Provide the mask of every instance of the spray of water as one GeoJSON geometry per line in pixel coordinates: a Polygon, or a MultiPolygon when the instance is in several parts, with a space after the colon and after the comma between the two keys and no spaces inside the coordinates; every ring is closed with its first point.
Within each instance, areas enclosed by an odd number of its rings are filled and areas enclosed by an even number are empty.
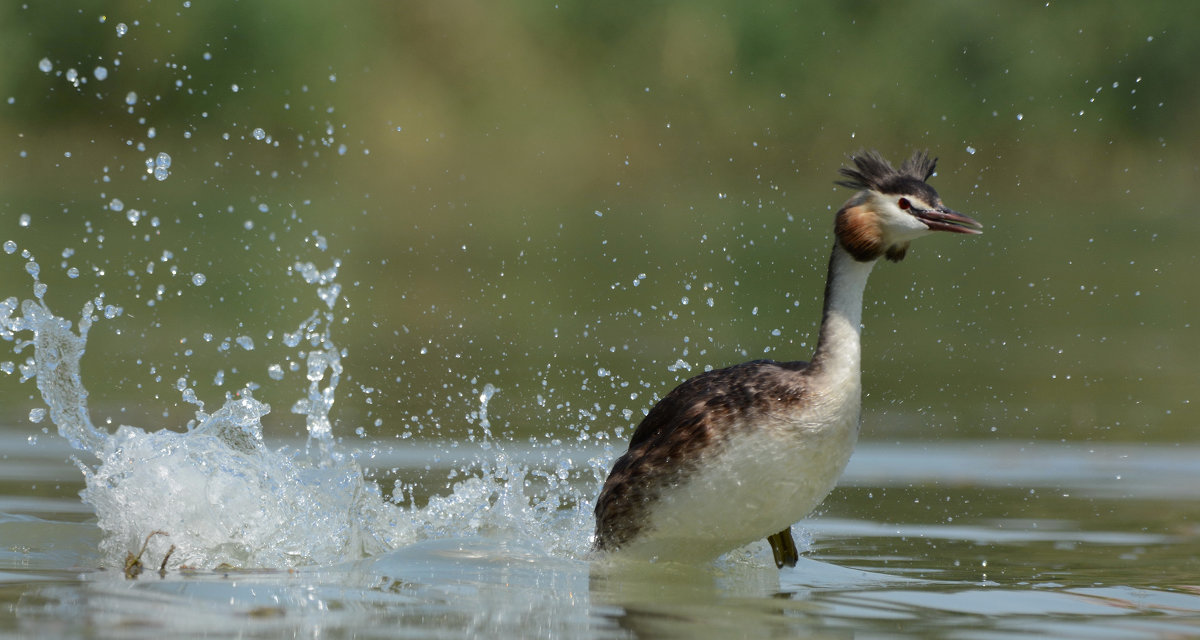
{"type": "Polygon", "coordinates": [[[545,451],[540,465],[518,464],[492,433],[487,404],[498,390],[487,384],[479,396],[478,424],[484,433],[482,456],[454,472],[460,478],[448,495],[435,497],[421,507],[390,502],[354,461],[337,447],[330,415],[342,370],[342,352],[332,337],[334,303],[340,295],[336,262],[324,271],[309,263],[297,263],[293,270],[316,288],[322,305],[283,339],[287,346],[303,350],[308,387],[291,411],[304,416],[309,440],[303,451],[270,447],[264,438],[261,420],[271,409],[244,389],[210,414],[186,383],[179,386],[185,400],[197,406],[196,417],[185,430],[148,431],[123,424],[112,434],[91,424],[80,366],[90,329],[100,317],[120,314],[100,298],[85,304],[75,325],[53,313],[44,300],[45,287],[34,277],[36,300],[0,302],[0,338],[14,342],[17,354],[33,349],[21,368],[22,380],[34,379],[58,431],[80,454],[76,461],[87,483],[80,496],[96,511],[106,563],[117,565],[155,530],[169,534],[150,538],[148,553],[162,557],[173,544],[170,567],[290,567],[353,560],[430,538],[485,535],[531,542],[549,554],[576,557],[586,552],[590,522],[587,497],[602,478],[604,461],[594,457],[580,464],[558,451],[545,451]],[[592,482],[581,490],[570,478],[581,473],[592,482]]]}

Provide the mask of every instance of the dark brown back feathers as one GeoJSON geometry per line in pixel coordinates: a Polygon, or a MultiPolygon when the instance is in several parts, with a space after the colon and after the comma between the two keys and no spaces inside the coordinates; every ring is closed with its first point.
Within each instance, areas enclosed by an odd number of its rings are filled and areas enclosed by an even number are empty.
{"type": "Polygon", "coordinates": [[[656,404],[635,430],[628,451],[615,462],[596,502],[595,549],[616,550],[641,532],[662,491],[680,483],[697,467],[721,450],[727,441],[740,435],[738,429],[752,429],[764,420],[764,414],[783,411],[804,401],[808,392],[804,375],[809,363],[758,360],[699,374],[679,385],[656,404]]]}

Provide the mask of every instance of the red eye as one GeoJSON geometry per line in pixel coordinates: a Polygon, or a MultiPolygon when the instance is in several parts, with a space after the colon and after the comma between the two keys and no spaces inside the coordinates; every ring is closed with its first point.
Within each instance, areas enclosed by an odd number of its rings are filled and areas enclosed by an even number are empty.
{"type": "Polygon", "coordinates": [[[899,209],[905,210],[909,209],[911,205],[907,198],[900,198],[898,202],[899,209]]]}

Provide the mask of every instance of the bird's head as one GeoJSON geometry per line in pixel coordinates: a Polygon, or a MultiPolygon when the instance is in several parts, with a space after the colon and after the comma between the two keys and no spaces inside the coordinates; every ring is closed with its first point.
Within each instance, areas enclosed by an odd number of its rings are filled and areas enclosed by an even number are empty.
{"type": "Polygon", "coordinates": [[[855,168],[843,167],[838,172],[847,179],[835,183],[859,190],[838,212],[835,223],[835,233],[838,243],[858,261],[868,261],[884,257],[894,261],[902,260],[911,240],[936,231],[972,234],[982,234],[982,225],[973,219],[945,207],[936,191],[926,182],[934,172],[937,160],[923,151],[917,151],[897,169],[875,151],[864,151],[852,156],[855,168]]]}

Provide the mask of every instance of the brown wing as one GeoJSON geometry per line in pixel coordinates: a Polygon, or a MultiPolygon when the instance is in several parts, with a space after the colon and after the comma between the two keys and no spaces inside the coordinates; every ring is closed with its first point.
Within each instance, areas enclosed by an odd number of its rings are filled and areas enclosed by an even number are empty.
{"type": "Polygon", "coordinates": [[[635,430],[628,451],[615,462],[596,503],[596,548],[615,549],[637,534],[645,520],[646,509],[655,501],[663,488],[676,484],[707,456],[715,454],[738,426],[754,425],[756,414],[799,401],[804,391],[803,378],[797,375],[808,366],[803,362],[776,363],[768,360],[760,360],[702,373],[680,384],[655,405],[635,430]]]}

